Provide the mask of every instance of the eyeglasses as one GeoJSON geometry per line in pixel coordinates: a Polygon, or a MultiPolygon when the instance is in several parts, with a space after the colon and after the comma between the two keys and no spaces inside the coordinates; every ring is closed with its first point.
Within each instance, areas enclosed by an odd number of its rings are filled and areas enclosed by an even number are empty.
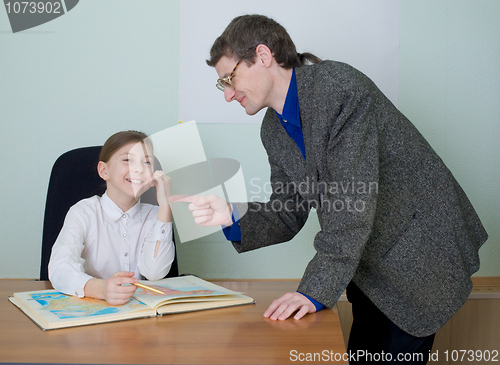
{"type": "Polygon", "coordinates": [[[232,81],[234,74],[240,63],[243,59],[245,55],[250,49],[254,48],[256,47],[251,47],[246,49],[241,58],[236,64],[229,76],[226,76],[218,79],[217,82],[216,87],[220,90],[224,92],[225,87],[229,86],[234,88],[234,85],[232,81]]]}

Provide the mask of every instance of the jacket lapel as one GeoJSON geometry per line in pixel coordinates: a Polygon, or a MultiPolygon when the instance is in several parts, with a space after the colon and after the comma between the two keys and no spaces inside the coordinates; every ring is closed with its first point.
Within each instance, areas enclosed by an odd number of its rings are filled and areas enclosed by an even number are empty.
{"type": "Polygon", "coordinates": [[[314,113],[314,104],[306,101],[313,100],[313,96],[314,86],[310,66],[303,66],[296,68],[296,74],[301,122],[305,146],[306,156],[306,164],[303,178],[309,187],[307,197],[310,201],[312,199],[318,201],[318,192],[316,188],[318,185],[317,155],[319,145],[315,143],[315,137],[313,129],[314,113]]]}

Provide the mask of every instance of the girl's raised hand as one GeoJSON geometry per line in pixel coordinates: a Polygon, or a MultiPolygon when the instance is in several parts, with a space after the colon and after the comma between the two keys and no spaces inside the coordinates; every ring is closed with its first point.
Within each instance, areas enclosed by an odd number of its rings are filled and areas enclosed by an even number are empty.
{"type": "Polygon", "coordinates": [[[172,222],[172,215],[169,203],[169,198],[171,194],[172,183],[170,178],[162,172],[164,171],[156,170],[152,177],[152,185],[156,186],[157,194],[157,198],[158,204],[160,208],[158,216],[158,219],[163,222],[172,222]]]}
{"type": "Polygon", "coordinates": [[[172,185],[170,177],[164,174],[163,171],[158,170],[153,173],[152,179],[152,185],[156,186],[157,192],[157,197],[158,205],[160,206],[169,204],[169,198],[171,194],[171,187],[172,185]]]}

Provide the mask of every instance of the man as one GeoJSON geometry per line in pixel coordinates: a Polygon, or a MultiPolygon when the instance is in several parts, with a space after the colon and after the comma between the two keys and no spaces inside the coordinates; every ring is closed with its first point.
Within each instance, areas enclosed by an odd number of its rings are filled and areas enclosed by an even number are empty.
{"type": "MultiPolygon", "coordinates": [[[[297,293],[288,293],[273,302],[263,316],[283,320],[294,314],[295,320],[325,307],[332,307],[346,287],[348,299],[353,305],[353,323],[348,348],[352,352],[362,350],[398,363],[398,355],[417,354],[415,360],[404,363],[425,364],[436,332],[464,303],[472,287],[470,276],[479,269],[478,250],[488,236],[464,192],[441,160],[417,130],[364,74],[345,64],[331,61],[322,62],[311,54],[299,55],[286,30],[273,20],[261,15],[246,15],[235,18],[213,45],[207,63],[215,68],[219,76],[217,87],[223,91],[226,101],[238,101],[249,115],[253,115],[263,108],[268,108],[262,124],[261,138],[269,158],[273,191],[269,203],[230,204],[215,196],[186,198],[198,225],[226,225],[224,232],[239,253],[290,240],[303,226],[312,207],[316,209],[321,228],[314,240],[316,254],[307,267],[297,293]],[[303,66],[306,58],[316,64],[303,66]]],[[[365,357],[356,362],[369,362],[365,357]]]]}

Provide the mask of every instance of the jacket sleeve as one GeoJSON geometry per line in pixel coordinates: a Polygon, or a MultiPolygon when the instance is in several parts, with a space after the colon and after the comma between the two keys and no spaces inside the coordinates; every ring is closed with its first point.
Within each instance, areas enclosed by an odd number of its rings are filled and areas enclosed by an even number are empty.
{"type": "Polygon", "coordinates": [[[240,221],[237,223],[240,225],[242,242],[232,242],[235,248],[239,253],[284,242],[291,240],[300,230],[304,225],[307,220],[310,208],[302,196],[295,193],[296,189],[293,182],[289,180],[283,170],[274,159],[270,156],[269,161],[271,168],[271,179],[272,193],[269,201],[265,203],[252,202],[248,203],[234,203],[240,215],[240,221]],[[302,209],[294,209],[299,205],[302,209]]]}

